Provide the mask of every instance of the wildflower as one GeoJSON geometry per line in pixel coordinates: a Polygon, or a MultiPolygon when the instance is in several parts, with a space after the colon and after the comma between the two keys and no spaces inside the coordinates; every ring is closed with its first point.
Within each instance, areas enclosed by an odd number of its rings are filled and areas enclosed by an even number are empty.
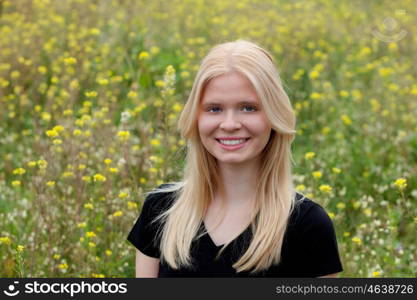
{"type": "Polygon", "coordinates": [[[44,74],[48,73],[47,72],[47,68],[44,66],[39,66],[37,69],[39,73],[44,74]]]}
{"type": "Polygon", "coordinates": [[[120,198],[124,198],[128,197],[129,194],[125,192],[120,192],[118,196],[120,198]]]}
{"type": "Polygon", "coordinates": [[[145,60],[149,59],[150,56],[148,52],[144,51],[143,51],[139,53],[138,58],[140,60],[145,60]]]}
{"type": "Polygon", "coordinates": [[[91,181],[91,177],[86,175],[84,176],[82,176],[82,180],[86,182],[90,182],[91,181]]]}
{"type": "Polygon", "coordinates": [[[109,82],[109,80],[103,78],[99,78],[98,80],[97,78],[97,83],[100,85],[107,85],[109,82]]]}
{"type": "Polygon", "coordinates": [[[54,139],[53,142],[54,145],[58,145],[62,144],[62,140],[58,139],[54,139]]]}
{"type": "Polygon", "coordinates": [[[51,115],[47,112],[42,112],[41,116],[42,120],[47,121],[45,122],[49,122],[51,119],[51,115]]]}
{"type": "Polygon", "coordinates": [[[322,177],[322,173],[320,171],[316,171],[312,173],[313,177],[316,179],[318,179],[322,177]]]}
{"type": "Polygon", "coordinates": [[[367,209],[363,209],[365,210],[363,211],[365,215],[369,217],[370,215],[371,217],[372,211],[370,208],[365,208],[367,209]]]}
{"type": "Polygon", "coordinates": [[[136,98],[137,96],[137,92],[133,91],[129,91],[129,93],[127,95],[128,98],[136,98]]]}
{"type": "Polygon", "coordinates": [[[11,241],[9,237],[0,237],[0,244],[10,245],[11,243],[11,241]]]}
{"type": "Polygon", "coordinates": [[[134,202],[128,201],[127,206],[128,204],[128,209],[135,210],[137,208],[137,204],[134,202]]]}
{"type": "Polygon", "coordinates": [[[372,271],[372,277],[378,277],[382,274],[378,271],[374,271],[373,273],[372,271]]]}
{"type": "Polygon", "coordinates": [[[42,159],[40,160],[39,161],[38,159],[37,164],[40,169],[44,169],[46,168],[48,163],[44,160],[42,159]]]}
{"type": "Polygon", "coordinates": [[[51,187],[55,186],[55,181],[49,181],[45,184],[49,187],[51,187]]]}
{"type": "Polygon", "coordinates": [[[90,231],[86,233],[86,237],[91,238],[96,237],[96,234],[92,231],[90,231]]]}
{"type": "Polygon", "coordinates": [[[78,136],[82,134],[82,131],[78,129],[76,129],[73,131],[73,134],[74,136],[78,136]]]}
{"type": "Polygon", "coordinates": [[[330,193],[332,191],[332,187],[331,187],[328,185],[321,185],[319,188],[321,192],[326,193],[330,193]]]}
{"type": "Polygon", "coordinates": [[[93,210],[94,207],[93,204],[89,203],[85,203],[87,204],[84,204],[84,208],[93,210]]]}
{"type": "Polygon", "coordinates": [[[157,147],[161,145],[160,140],[158,139],[152,139],[150,142],[151,145],[157,147]]]}
{"type": "Polygon", "coordinates": [[[172,109],[176,112],[180,112],[182,109],[182,105],[178,103],[175,103],[172,107],[172,109]]]}
{"type": "Polygon", "coordinates": [[[35,167],[36,165],[36,161],[30,161],[26,164],[30,167],[35,167]]]}
{"type": "Polygon", "coordinates": [[[112,255],[112,251],[110,250],[106,250],[105,253],[107,256],[111,256],[112,255]]]}
{"type": "Polygon", "coordinates": [[[118,173],[118,169],[114,167],[112,167],[108,169],[111,173],[118,173]]]}
{"type": "Polygon", "coordinates": [[[305,159],[308,160],[314,158],[315,154],[314,152],[307,152],[305,155],[305,159]]]}
{"type": "Polygon", "coordinates": [[[159,53],[160,51],[159,47],[155,46],[152,46],[150,49],[151,54],[152,54],[154,55],[159,53]]]}
{"type": "Polygon", "coordinates": [[[86,91],[85,94],[86,97],[89,98],[93,98],[97,96],[99,94],[95,91],[86,91]]]}
{"type": "Polygon", "coordinates": [[[359,208],[361,205],[362,204],[358,201],[355,201],[355,203],[354,201],[352,205],[355,210],[359,208]]]}
{"type": "Polygon", "coordinates": [[[128,131],[119,131],[117,135],[119,139],[119,140],[124,141],[128,140],[130,136],[130,132],[128,131]]]}
{"type": "Polygon", "coordinates": [[[11,182],[13,183],[11,183],[13,187],[16,187],[21,185],[21,181],[17,180],[13,181],[11,182]]]}
{"type": "Polygon", "coordinates": [[[341,119],[345,125],[349,125],[353,122],[352,121],[347,115],[343,114],[341,117],[341,119]]]}
{"type": "Polygon", "coordinates": [[[142,177],[139,179],[139,181],[141,184],[145,184],[147,182],[146,178],[142,177]]]}
{"type": "Polygon", "coordinates": [[[96,244],[92,242],[89,242],[88,245],[91,249],[92,248],[96,247],[96,244]]]}
{"type": "Polygon", "coordinates": [[[304,186],[306,185],[301,184],[299,185],[297,185],[296,190],[300,191],[304,191],[306,187],[304,186]]]}
{"type": "Polygon", "coordinates": [[[352,239],[352,243],[353,242],[359,245],[363,242],[362,241],[359,237],[353,237],[352,239]]]}
{"type": "Polygon", "coordinates": [[[345,90],[341,90],[339,93],[340,96],[344,98],[348,97],[349,96],[349,92],[345,90]]]}
{"type": "Polygon", "coordinates": [[[315,79],[319,77],[319,71],[315,70],[313,70],[309,73],[309,77],[312,79],[315,79]]]}
{"type": "Polygon", "coordinates": [[[330,127],[326,126],[327,127],[323,127],[322,132],[323,135],[327,135],[331,130],[330,127]]]}
{"type": "Polygon", "coordinates": [[[105,275],[104,274],[100,274],[92,273],[91,277],[92,276],[94,278],[105,278],[105,275]]]}
{"type": "Polygon", "coordinates": [[[316,92],[312,92],[314,93],[311,93],[310,98],[314,100],[318,100],[322,98],[322,94],[316,92]]]}
{"type": "Polygon", "coordinates": [[[398,179],[394,182],[394,184],[399,190],[403,190],[405,187],[406,189],[407,183],[405,178],[400,178],[398,179]]]}
{"type": "Polygon", "coordinates": [[[77,59],[73,57],[69,57],[64,59],[64,63],[67,67],[68,66],[76,64],[77,60],[77,59]]]}
{"type": "Polygon", "coordinates": [[[75,174],[71,171],[66,171],[62,173],[62,177],[64,178],[73,177],[74,175],[75,174]]]}
{"type": "Polygon", "coordinates": [[[339,202],[336,206],[337,208],[342,210],[343,209],[346,207],[346,204],[342,202],[339,202]]]}
{"type": "Polygon", "coordinates": [[[77,224],[77,227],[80,228],[85,228],[87,226],[86,223],[87,222],[81,222],[77,224]]]}
{"type": "MultiPolygon", "coordinates": [[[[335,215],[333,212],[328,212],[328,216],[332,219],[334,219],[335,215]]],[[[312,198],[312,197],[311,196],[311,198],[312,198]]]]}
{"type": "Polygon", "coordinates": [[[58,267],[60,269],[64,270],[68,269],[68,267],[67,263],[61,263],[63,264],[59,264],[58,267]]]}
{"type": "Polygon", "coordinates": [[[113,217],[119,217],[123,215],[123,212],[119,210],[120,211],[117,211],[113,213],[113,217]]]}
{"type": "Polygon", "coordinates": [[[161,88],[165,86],[165,82],[162,80],[157,80],[155,83],[156,86],[161,88]]]}
{"type": "Polygon", "coordinates": [[[25,174],[26,170],[23,168],[18,168],[14,170],[13,169],[13,174],[21,175],[25,174]]]}
{"type": "Polygon", "coordinates": [[[343,233],[344,237],[349,237],[350,236],[350,232],[345,232],[343,233]]]}
{"type": "Polygon", "coordinates": [[[23,251],[25,247],[21,245],[19,245],[18,244],[17,249],[18,252],[22,252],[23,251]]]}
{"type": "Polygon", "coordinates": [[[93,180],[96,182],[97,181],[105,182],[106,181],[106,177],[98,173],[93,176],[93,180]]]}
{"type": "Polygon", "coordinates": [[[332,170],[334,173],[339,174],[341,171],[342,170],[336,167],[333,167],[332,170]]]}

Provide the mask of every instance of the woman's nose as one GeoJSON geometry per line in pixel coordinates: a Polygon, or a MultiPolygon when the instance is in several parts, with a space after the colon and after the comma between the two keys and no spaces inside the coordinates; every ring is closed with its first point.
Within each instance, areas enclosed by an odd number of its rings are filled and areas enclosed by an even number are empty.
{"type": "Polygon", "coordinates": [[[227,112],[221,122],[220,127],[222,129],[226,130],[230,130],[239,129],[241,126],[241,124],[234,112],[227,112]]]}

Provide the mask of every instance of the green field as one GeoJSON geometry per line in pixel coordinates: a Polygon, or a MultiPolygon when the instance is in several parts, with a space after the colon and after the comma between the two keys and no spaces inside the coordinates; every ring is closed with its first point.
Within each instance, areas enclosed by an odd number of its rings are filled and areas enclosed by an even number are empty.
{"type": "Polygon", "coordinates": [[[170,1],[0,0],[0,277],[134,277],[134,248],[125,239],[138,215],[143,201],[142,193],[162,183],[180,179],[187,146],[176,129],[177,120],[189,93],[201,59],[214,44],[241,38],[258,43],[272,53],[297,116],[297,135],[293,145],[294,175],[297,190],[323,205],[334,222],[344,269],[341,277],[415,277],[417,268],[416,232],[417,228],[417,7],[413,1],[357,1],[262,0],[257,1],[193,0],[170,1]]]}

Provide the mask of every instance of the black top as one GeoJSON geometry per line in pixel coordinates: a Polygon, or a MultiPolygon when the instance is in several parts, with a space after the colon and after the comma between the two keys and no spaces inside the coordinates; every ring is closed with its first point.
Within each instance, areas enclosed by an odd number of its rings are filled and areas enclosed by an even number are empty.
{"type": "MultiPolygon", "coordinates": [[[[297,203],[291,216],[284,238],[281,256],[281,262],[277,265],[272,265],[267,271],[251,274],[247,271],[238,273],[232,266],[245,251],[248,247],[252,236],[251,226],[231,242],[223,252],[218,260],[214,260],[216,255],[223,246],[216,246],[207,233],[198,240],[193,241],[191,248],[191,256],[194,262],[193,267],[189,268],[172,269],[169,265],[160,262],[158,277],[317,277],[339,272],[343,270],[339,254],[335,233],[331,219],[320,205],[298,193],[296,197],[297,203]]],[[[127,240],[145,255],[156,258],[160,258],[159,239],[155,239],[158,223],[149,224],[152,219],[164,210],[168,209],[173,202],[172,193],[159,193],[150,195],[146,198],[139,217],[128,236],[127,240]]],[[[205,229],[203,221],[199,233],[205,229]]]]}

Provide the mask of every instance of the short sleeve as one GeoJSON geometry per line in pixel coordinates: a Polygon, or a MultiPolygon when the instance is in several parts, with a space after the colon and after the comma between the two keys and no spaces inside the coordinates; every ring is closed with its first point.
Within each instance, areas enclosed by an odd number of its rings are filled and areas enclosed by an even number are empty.
{"type": "Polygon", "coordinates": [[[151,257],[158,258],[160,257],[159,242],[157,235],[158,227],[159,222],[155,222],[151,223],[156,216],[158,211],[156,209],[156,202],[160,200],[160,195],[156,194],[149,194],[146,198],[142,207],[141,212],[138,218],[130,232],[127,238],[127,240],[139,250],[146,255],[151,257]]]}
{"type": "Polygon", "coordinates": [[[314,203],[300,221],[299,228],[300,232],[299,239],[300,250],[302,254],[300,264],[303,269],[304,277],[317,277],[337,273],[343,271],[343,269],[339,254],[336,236],[332,221],[324,209],[318,203],[314,203]]]}

